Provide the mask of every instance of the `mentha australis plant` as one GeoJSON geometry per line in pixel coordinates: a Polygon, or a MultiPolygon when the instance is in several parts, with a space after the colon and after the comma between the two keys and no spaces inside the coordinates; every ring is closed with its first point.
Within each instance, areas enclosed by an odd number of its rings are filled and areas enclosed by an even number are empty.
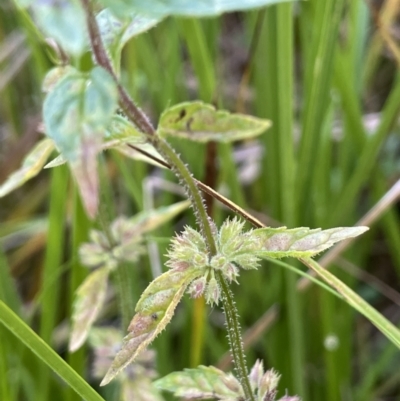
{"type": "MultiPolygon", "coordinates": [[[[4,196],[38,173],[55,148],[60,154],[46,167],[53,167],[67,163],[75,180],[88,216],[94,219],[99,212],[99,180],[97,170],[98,154],[111,147],[131,157],[132,146],[146,151],[152,159],[173,171],[186,191],[196,217],[197,229],[188,226],[172,240],[168,253],[168,270],[151,282],[138,301],[136,311],[120,349],[102,381],[103,386],[121,373],[118,380],[125,383],[130,371],[121,371],[134,361],[138,362],[146,348],[171,320],[177,305],[186,292],[193,298],[204,296],[209,305],[223,305],[229,341],[235,367],[235,376],[211,367],[202,366],[169,375],[156,381],[155,386],[186,398],[215,398],[227,401],[275,401],[279,375],[272,370],[265,371],[259,360],[249,372],[246,365],[238,315],[229,285],[239,278],[240,270],[257,269],[262,258],[294,257],[301,260],[316,271],[350,304],[370,319],[387,337],[400,347],[400,336],[397,329],[337,279],[321,268],[311,258],[339,241],[362,234],[367,227],[337,228],[325,230],[274,228],[261,227],[245,231],[243,222],[235,218],[226,220],[218,229],[207,213],[199,187],[218,197],[222,197],[194,179],[188,167],[167,141],[168,136],[182,137],[194,141],[230,142],[260,135],[271,125],[271,121],[220,110],[198,101],[188,102],[173,106],[162,113],[157,129],[136,105],[120,82],[120,57],[123,46],[134,36],[153,26],[169,15],[190,16],[207,16],[276,3],[280,0],[202,0],[194,2],[170,0],[132,0],[122,1],[102,0],[96,1],[97,16],[92,0],[65,0],[61,8],[58,1],[18,0],[19,7],[29,6],[36,23],[45,34],[56,41],[55,49],[61,60],[60,64],[48,73],[43,85],[46,96],[43,109],[43,128],[46,138],[35,147],[25,160],[21,169],[12,175],[0,188],[0,196],[4,196]],[[86,72],[68,64],[68,57],[75,60],[90,50],[96,65],[86,72]]],[[[142,250],[143,235],[175,214],[175,210],[154,211],[153,217],[141,214],[137,217],[116,219],[104,232],[92,231],[90,243],[82,245],[80,257],[93,271],[77,291],[69,349],[76,350],[98,329],[91,328],[105,299],[108,276],[125,260],[135,260],[142,250]]],[[[160,395],[149,390],[149,382],[144,379],[145,387],[138,386],[135,391],[150,394],[148,400],[159,400],[160,395]]],[[[249,216],[226,198],[226,205],[243,216],[249,216]]],[[[294,401],[297,397],[284,396],[281,400],[294,401]]],[[[135,393],[131,398],[140,399],[135,393]]]]}

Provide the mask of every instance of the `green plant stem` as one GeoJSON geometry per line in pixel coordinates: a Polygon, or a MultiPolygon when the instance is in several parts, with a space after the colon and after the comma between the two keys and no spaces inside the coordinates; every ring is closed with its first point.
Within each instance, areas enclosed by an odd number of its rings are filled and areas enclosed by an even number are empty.
{"type": "MultiPolygon", "coordinates": [[[[92,10],[89,0],[81,0],[86,12],[89,35],[94,55],[98,64],[107,70],[114,78],[118,86],[120,97],[120,103],[128,117],[147,135],[149,141],[166,160],[170,165],[172,170],[179,179],[185,188],[192,203],[195,213],[197,221],[205,238],[210,256],[216,255],[217,251],[216,245],[212,231],[211,224],[207,214],[206,208],[196,182],[188,168],[168,143],[159,137],[145,114],[138,108],[125,90],[119,83],[103,45],[96,20],[92,10]]],[[[233,297],[228,286],[219,272],[219,281],[223,295],[223,305],[227,322],[228,331],[234,362],[239,374],[239,378],[242,384],[246,399],[254,401],[254,398],[247,375],[247,371],[237,311],[234,302],[233,297]]]]}
{"type": "Polygon", "coordinates": [[[103,401],[105,400],[81,377],[49,346],[28,326],[7,306],[4,302],[0,301],[0,322],[13,334],[33,352],[86,401],[103,401]]]}
{"type": "Polygon", "coordinates": [[[255,400],[248,377],[246,362],[241,333],[240,329],[239,316],[235,304],[232,293],[228,285],[221,272],[217,270],[216,277],[222,291],[223,307],[226,318],[226,323],[229,341],[231,347],[232,357],[234,361],[236,370],[244,392],[246,400],[256,401],[255,400]]]}

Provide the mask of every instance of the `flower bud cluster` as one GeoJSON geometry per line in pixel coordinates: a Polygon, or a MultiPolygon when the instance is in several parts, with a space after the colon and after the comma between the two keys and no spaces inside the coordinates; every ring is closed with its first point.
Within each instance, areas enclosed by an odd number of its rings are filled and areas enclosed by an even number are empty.
{"type": "Polygon", "coordinates": [[[101,266],[105,266],[112,270],[116,268],[121,261],[136,261],[140,255],[144,250],[143,246],[141,245],[143,238],[136,230],[136,224],[132,223],[127,217],[119,217],[111,224],[110,231],[113,243],[111,245],[109,239],[104,233],[93,229],[90,233],[90,243],[85,243],[80,247],[79,254],[81,262],[86,266],[92,268],[96,268],[101,266]]]}
{"type": "MultiPolygon", "coordinates": [[[[250,384],[255,395],[256,401],[275,401],[280,375],[273,369],[267,370],[265,373],[262,361],[257,360],[250,372],[249,377],[250,384]]],[[[290,396],[286,395],[278,401],[300,401],[300,398],[296,396],[290,396]]]]}
{"type": "Polygon", "coordinates": [[[252,236],[252,231],[246,232],[242,232],[244,223],[235,218],[234,219],[225,221],[219,231],[215,230],[214,234],[217,251],[216,255],[210,255],[205,241],[201,234],[195,230],[189,227],[185,227],[184,231],[173,239],[172,243],[167,255],[169,259],[166,265],[173,269],[178,270],[195,269],[199,271],[199,277],[192,282],[188,289],[188,293],[194,298],[204,295],[208,304],[217,304],[222,294],[214,274],[215,271],[220,271],[228,282],[236,281],[239,274],[239,267],[246,269],[253,269],[258,267],[259,258],[253,254],[260,246],[258,237],[252,236]]]}

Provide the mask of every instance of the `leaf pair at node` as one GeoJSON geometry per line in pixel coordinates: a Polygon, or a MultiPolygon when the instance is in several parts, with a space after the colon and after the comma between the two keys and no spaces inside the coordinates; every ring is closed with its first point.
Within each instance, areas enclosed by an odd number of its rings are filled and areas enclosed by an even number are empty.
{"type": "Polygon", "coordinates": [[[168,265],[170,269],[152,282],[143,293],[136,307],[136,313],[128,328],[128,335],[124,338],[122,346],[101,384],[105,385],[138,356],[168,324],[172,317],[176,307],[187,289],[192,298],[205,294],[208,304],[218,304],[221,292],[215,273],[219,271],[227,282],[235,281],[239,274],[239,268],[254,269],[258,267],[261,258],[302,257],[312,256],[331,246],[336,242],[359,235],[368,229],[366,227],[338,228],[327,230],[311,230],[307,228],[287,229],[283,227],[275,229],[271,228],[262,228],[243,232],[244,223],[235,218],[224,222],[219,231],[212,224],[217,251],[216,255],[210,255],[205,240],[200,233],[189,227],[173,239],[168,255],[168,265]]]}

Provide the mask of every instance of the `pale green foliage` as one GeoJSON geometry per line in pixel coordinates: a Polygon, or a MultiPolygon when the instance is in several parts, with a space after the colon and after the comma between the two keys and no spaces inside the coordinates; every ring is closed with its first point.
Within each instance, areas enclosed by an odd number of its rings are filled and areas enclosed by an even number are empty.
{"type": "Polygon", "coordinates": [[[31,150],[25,158],[20,168],[8,177],[6,181],[0,186],[0,197],[2,197],[24,184],[25,182],[34,177],[40,172],[54,148],[54,144],[52,140],[48,139],[43,139],[31,150]]]}
{"type": "Polygon", "coordinates": [[[140,352],[144,350],[165,327],[171,319],[177,304],[179,303],[189,283],[201,273],[193,269],[188,269],[183,271],[170,270],[155,279],[147,288],[143,293],[136,307],[136,313],[131,322],[128,328],[128,335],[124,338],[121,350],[117,354],[101,385],[105,385],[111,381],[115,376],[138,356],[140,352]]]}
{"type": "Polygon", "coordinates": [[[122,261],[135,262],[144,249],[142,245],[144,234],[158,227],[177,215],[188,207],[189,201],[184,201],[173,205],[150,211],[142,212],[130,219],[122,216],[113,221],[110,227],[110,238],[104,233],[94,229],[90,233],[91,242],[81,245],[79,252],[81,261],[86,266],[97,269],[89,275],[77,290],[73,309],[71,333],[69,347],[71,351],[77,351],[85,341],[92,325],[97,317],[105,300],[107,280],[110,272],[117,268],[122,261]]]}
{"type": "MultiPolygon", "coordinates": [[[[115,114],[113,115],[109,124],[104,132],[104,141],[101,146],[101,150],[115,149],[127,156],[137,159],[149,161],[150,159],[142,157],[139,153],[134,153],[131,148],[124,146],[129,143],[147,151],[150,145],[145,144],[145,137],[138,129],[123,116],[115,114]]],[[[53,168],[64,164],[68,161],[60,154],[43,167],[46,168],[53,168]]],[[[157,153],[155,156],[161,158],[157,153]]]]}
{"type": "MultiPolygon", "coordinates": [[[[181,372],[174,372],[158,380],[154,383],[159,389],[171,392],[177,397],[182,397],[188,399],[209,399],[211,398],[223,401],[237,401],[244,400],[244,394],[240,382],[230,373],[226,373],[214,367],[199,366],[195,369],[186,369],[181,372]]],[[[256,401],[274,401],[277,393],[276,389],[279,381],[280,375],[276,373],[273,369],[264,372],[262,361],[256,361],[249,375],[249,379],[256,401]]],[[[283,396],[280,401],[301,401],[298,397],[283,396]]]]}
{"type": "Polygon", "coordinates": [[[33,14],[35,20],[45,34],[55,39],[61,46],[66,51],[71,54],[77,56],[83,52],[87,46],[87,40],[86,21],[84,13],[79,0],[70,0],[61,2],[54,0],[45,1],[41,0],[31,0],[30,4],[33,14]]]}
{"type": "Polygon", "coordinates": [[[99,67],[95,67],[88,76],[82,73],[74,72],[68,74],[58,81],[54,88],[46,97],[43,108],[43,115],[46,133],[49,137],[53,139],[59,151],[68,162],[76,180],[86,209],[89,216],[94,217],[97,211],[98,199],[97,154],[101,151],[104,134],[117,106],[117,92],[115,83],[109,74],[103,69],[99,67]]]}
{"type": "Polygon", "coordinates": [[[74,73],[78,73],[78,71],[73,67],[68,65],[58,66],[53,68],[49,71],[47,73],[43,81],[42,86],[42,90],[44,93],[48,93],[52,91],[58,82],[67,75],[74,73]]]}
{"type": "Polygon", "coordinates": [[[151,17],[133,12],[123,16],[123,18],[118,18],[107,8],[99,13],[96,17],[103,43],[113,64],[116,71],[119,71],[119,65],[121,56],[121,52],[125,44],[133,37],[151,28],[159,22],[162,18],[155,17],[151,17]]]}
{"type": "Polygon", "coordinates": [[[203,142],[213,141],[222,142],[229,142],[251,138],[261,134],[271,126],[271,121],[241,114],[232,114],[223,110],[216,110],[214,106],[198,101],[187,102],[176,105],[164,111],[160,118],[159,125],[157,130],[159,135],[164,136],[168,135],[186,138],[194,141],[203,142]]]}
{"type": "MultiPolygon", "coordinates": [[[[151,350],[144,350],[138,357],[135,362],[128,367],[124,372],[119,375],[117,379],[121,386],[119,401],[129,401],[133,400],[144,401],[161,401],[164,399],[151,381],[157,376],[156,372],[154,368],[155,362],[155,352],[151,350]]],[[[119,330],[109,327],[93,328],[88,341],[94,351],[93,370],[94,377],[101,378],[105,375],[115,353],[115,349],[119,347],[122,341],[122,337],[119,330]]]]}
{"type": "Polygon", "coordinates": [[[236,0],[200,0],[192,1],[170,0],[148,0],[144,2],[141,0],[100,0],[102,4],[110,7],[113,11],[119,15],[124,15],[124,13],[137,12],[154,16],[180,15],[187,16],[214,16],[226,12],[250,9],[280,3],[289,0],[248,0],[244,1],[236,0]]]}
{"type": "Polygon", "coordinates": [[[75,295],[76,298],[73,306],[72,327],[71,335],[69,343],[69,350],[73,352],[80,348],[86,339],[87,335],[103,304],[106,296],[107,282],[110,270],[106,266],[98,269],[88,276],[88,277],[78,289],[75,295]]]}
{"type": "Polygon", "coordinates": [[[267,257],[276,258],[289,257],[300,258],[313,256],[329,248],[340,241],[358,236],[368,230],[368,227],[341,227],[324,230],[318,229],[300,228],[288,229],[284,226],[279,228],[263,228],[254,230],[253,233],[254,238],[261,242],[261,246],[255,254],[261,257],[267,257]]]}

